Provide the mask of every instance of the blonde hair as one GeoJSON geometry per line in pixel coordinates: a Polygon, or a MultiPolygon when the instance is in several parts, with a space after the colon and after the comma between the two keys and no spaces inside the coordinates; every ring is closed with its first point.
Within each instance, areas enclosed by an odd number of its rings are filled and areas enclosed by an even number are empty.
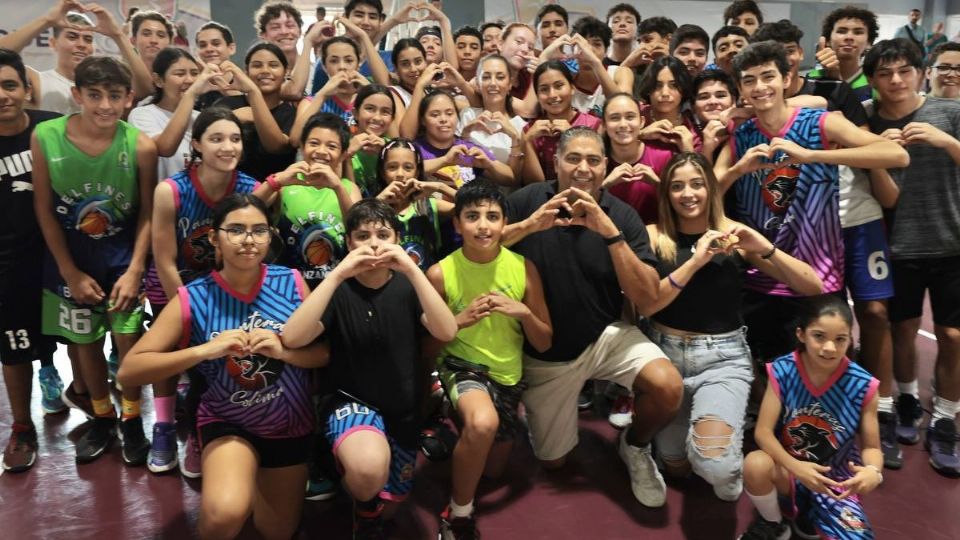
{"type": "Polygon", "coordinates": [[[670,184],[677,169],[688,164],[696,168],[704,180],[707,192],[707,203],[706,207],[708,228],[722,231],[728,229],[734,223],[725,216],[722,194],[713,169],[701,154],[693,152],[682,152],[673,156],[663,169],[657,191],[659,216],[658,223],[658,233],[654,248],[658,257],[672,263],[676,261],[677,245],[677,216],[670,200],[670,184]]]}

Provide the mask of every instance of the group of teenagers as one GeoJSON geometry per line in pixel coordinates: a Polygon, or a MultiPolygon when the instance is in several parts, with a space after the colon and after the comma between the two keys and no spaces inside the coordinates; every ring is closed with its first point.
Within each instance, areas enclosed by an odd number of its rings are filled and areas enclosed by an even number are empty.
{"type": "Polygon", "coordinates": [[[41,407],[51,415],[76,407],[92,420],[75,447],[78,464],[97,460],[119,435],[125,464],[202,479],[199,537],[233,538],[249,519],[265,538],[291,538],[299,528],[303,498],[329,498],[340,486],[354,501],[354,538],[384,538],[384,524],[410,492],[420,446],[438,449],[438,414],[457,427],[451,446],[451,498],[438,519],[441,540],[479,538],[474,496],[481,477],[502,474],[518,436],[528,435],[533,454],[546,469],[561,468],[578,444],[578,401],[593,381],[608,381],[627,410],[617,445],[637,501],[650,508],[666,504],[665,476],[702,476],[722,501],[737,501],[744,490],[758,512],[741,539],[873,538],[860,499],[903,463],[900,444],[916,444],[922,436],[915,344],[925,294],[929,292],[938,347],[931,416],[923,439],[934,470],[960,476],[955,419],[960,403],[960,47],[949,42],[927,52],[905,38],[879,41],[876,15],[858,7],[840,7],[824,18],[814,71],[801,76],[803,32],[788,20],[767,23],[752,0],[732,2],[716,35],[618,3],[604,21],[587,15],[571,25],[562,5],[545,5],[532,25],[491,23],[453,31],[438,2],[409,3],[387,18],[380,0],[350,0],[335,21],[320,20],[304,32],[301,13],[288,2],[268,2],[253,16],[259,38],[237,66],[231,29],[210,21],[195,34],[195,52],[169,46],[174,27],[162,13],[141,10],[123,27],[100,5],[60,0],[45,15],[0,39],[0,358],[13,418],[3,469],[24,472],[37,460],[37,431],[29,414],[34,360],[40,360],[41,407]],[[52,26],[56,68],[39,73],[24,65],[19,50],[52,26]],[[57,342],[67,344],[73,374],[66,389],[51,359],[57,342]],[[431,21],[387,51],[376,48],[394,26],[431,21]],[[155,421],[149,441],[140,416],[141,387],[152,384],[155,421]],[[123,59],[95,54],[95,33],[114,41],[123,59]],[[749,409],[757,450],[743,455],[749,409]],[[177,423],[189,434],[180,456],[177,423]],[[119,414],[112,401],[111,383],[119,390],[119,414]],[[107,339],[117,359],[104,358],[107,339]]]}

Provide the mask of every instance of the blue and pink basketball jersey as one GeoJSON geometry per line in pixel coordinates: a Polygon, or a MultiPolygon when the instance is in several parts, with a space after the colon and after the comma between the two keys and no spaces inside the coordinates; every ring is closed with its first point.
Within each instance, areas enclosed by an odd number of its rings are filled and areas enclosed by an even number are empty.
{"type": "MultiPolygon", "coordinates": [[[[238,426],[253,434],[265,438],[283,438],[304,436],[313,432],[314,414],[310,392],[308,370],[257,354],[240,358],[232,356],[198,363],[197,369],[205,378],[209,388],[202,394],[197,413],[197,426],[223,421],[238,426]]],[[[249,331],[260,328],[281,334],[285,323],[304,299],[304,282],[298,271],[281,266],[263,265],[260,283],[247,296],[231,289],[217,271],[178,289],[183,325],[181,347],[194,346],[206,343],[224,331],[238,329],[249,331]]]]}
{"type": "MultiPolygon", "coordinates": [[[[811,265],[823,284],[825,293],[841,290],[844,285],[844,246],[839,214],[839,178],[837,166],[822,163],[788,164],[786,154],[781,153],[768,160],[775,168],[757,171],[741,177],[735,183],[738,213],[744,223],[758,231],[783,251],[811,265]]],[[[796,143],[805,148],[815,150],[828,149],[830,145],[823,128],[828,112],[814,109],[796,109],[779,134],[771,134],[764,131],[754,118],[741,125],[730,140],[733,162],[738,161],[750,148],[762,144],[769,144],[772,138],[779,137],[796,143]]],[[[747,273],[745,286],[752,290],[776,296],[797,296],[788,286],[752,267],[747,273]]]]}

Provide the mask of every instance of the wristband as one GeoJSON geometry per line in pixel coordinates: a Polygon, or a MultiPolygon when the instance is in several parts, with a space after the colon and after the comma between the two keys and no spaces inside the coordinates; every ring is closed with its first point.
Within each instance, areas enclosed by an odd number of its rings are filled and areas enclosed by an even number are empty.
{"type": "Polygon", "coordinates": [[[279,183],[277,179],[275,174],[271,174],[266,178],[266,182],[269,186],[274,192],[279,192],[282,187],[279,183]]]}
{"type": "Polygon", "coordinates": [[[775,254],[777,250],[777,247],[774,243],[773,246],[771,250],[767,253],[760,256],[760,258],[764,260],[768,260],[775,254]]]}
{"type": "Polygon", "coordinates": [[[608,238],[604,238],[604,241],[607,246],[611,246],[615,244],[625,240],[624,236],[622,231],[618,231],[618,234],[612,237],[608,238]]]}
{"type": "Polygon", "coordinates": [[[672,287],[673,287],[678,290],[683,290],[685,286],[682,286],[672,278],[672,274],[668,274],[667,278],[672,287]]]}

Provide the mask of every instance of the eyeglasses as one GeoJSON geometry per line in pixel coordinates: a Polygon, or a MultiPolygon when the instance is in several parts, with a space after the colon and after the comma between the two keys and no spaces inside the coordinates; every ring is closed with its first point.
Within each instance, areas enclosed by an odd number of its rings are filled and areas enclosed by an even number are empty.
{"type": "Polygon", "coordinates": [[[243,228],[237,227],[219,228],[218,230],[225,232],[229,242],[235,245],[241,245],[246,242],[248,236],[252,238],[254,244],[260,245],[269,243],[271,239],[271,229],[265,225],[261,227],[256,227],[251,230],[247,230],[243,228]]]}
{"type": "Polygon", "coordinates": [[[951,72],[955,72],[960,74],[960,65],[941,64],[933,67],[939,75],[946,75],[951,72]]]}

